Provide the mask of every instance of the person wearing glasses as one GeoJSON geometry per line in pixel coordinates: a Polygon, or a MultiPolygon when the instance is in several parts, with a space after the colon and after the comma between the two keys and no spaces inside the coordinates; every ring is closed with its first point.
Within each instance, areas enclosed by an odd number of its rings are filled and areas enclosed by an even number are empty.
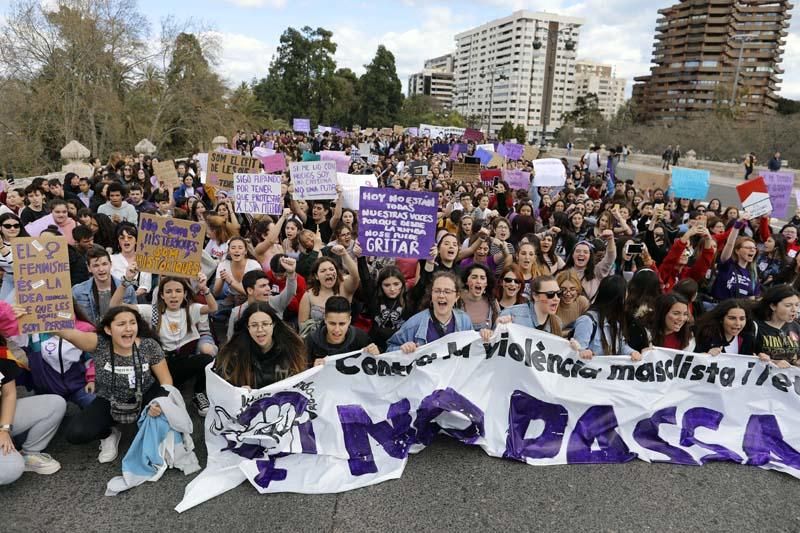
{"type": "Polygon", "coordinates": [[[498,321],[499,324],[506,324],[511,322],[515,324],[533,328],[560,336],[562,335],[562,325],[557,313],[560,300],[563,293],[556,279],[551,276],[538,276],[531,281],[531,302],[516,305],[503,311],[498,321]]]}
{"type": "Polygon", "coordinates": [[[0,301],[13,303],[15,297],[13,271],[13,256],[11,246],[12,239],[19,237],[28,237],[27,233],[21,225],[20,218],[16,215],[12,213],[3,213],[0,217],[0,236],[2,242],[0,246],[0,269],[2,272],[2,284],[0,287],[0,301]]]}
{"type": "MultiPolygon", "coordinates": [[[[405,353],[412,353],[420,346],[437,340],[451,333],[472,330],[472,323],[468,314],[455,308],[461,293],[461,283],[458,277],[451,271],[437,271],[432,275],[430,287],[427,292],[423,301],[425,309],[409,318],[397,332],[387,341],[387,351],[401,350],[405,353]]],[[[482,330],[481,334],[486,341],[491,334],[491,330],[482,330]]]]}
{"type": "Polygon", "coordinates": [[[513,263],[502,271],[499,283],[496,290],[496,297],[500,310],[502,311],[511,307],[525,302],[522,287],[524,283],[524,275],[521,268],[517,265],[513,263]]]}
{"type": "Polygon", "coordinates": [[[586,312],[590,308],[590,303],[587,298],[583,294],[581,283],[577,276],[571,272],[565,271],[560,273],[556,276],[556,280],[562,293],[558,307],[557,314],[562,324],[562,333],[566,334],[568,330],[571,331],[577,318],[586,312]]]}
{"type": "Polygon", "coordinates": [[[739,237],[739,232],[748,224],[749,216],[746,212],[735,222],[719,257],[717,267],[717,275],[710,294],[719,301],[731,298],[753,298],[761,294],[761,286],[756,273],[755,261],[758,251],[756,243],[751,237],[739,237]]]}
{"type": "Polygon", "coordinates": [[[298,334],[277,316],[268,303],[259,301],[250,305],[235,324],[233,336],[221,349],[215,360],[214,371],[233,386],[251,389],[259,389],[303,371],[308,367],[305,346],[298,334]]]}

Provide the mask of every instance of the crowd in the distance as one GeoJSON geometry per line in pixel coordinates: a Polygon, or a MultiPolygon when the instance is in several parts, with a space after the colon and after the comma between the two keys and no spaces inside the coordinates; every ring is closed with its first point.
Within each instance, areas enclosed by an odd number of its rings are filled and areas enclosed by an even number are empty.
{"type": "MultiPolygon", "coordinates": [[[[353,154],[349,173],[374,174],[381,187],[436,192],[440,201],[435,245],[426,259],[368,257],[358,242],[358,212],[343,206],[343,198],[308,202],[294,197],[291,176],[284,172],[284,211],[273,217],[237,213],[227,193],[204,184],[198,156],[178,162],[179,187],[168,187],[152,171],[155,158],[114,154],[104,163],[94,158],[92,175],[67,174],[65,179],[37,179],[23,190],[6,180],[0,217],[2,285],[0,289],[0,332],[6,340],[0,354],[0,484],[11,483],[26,470],[49,475],[61,467],[44,450],[61,425],[68,400],[81,408],[62,425],[67,442],[77,445],[100,442],[99,462],[113,462],[119,453],[120,425],[134,423],[142,412],[158,418],[167,385],[185,388],[200,416],[208,411],[204,374],[207,364],[234,386],[258,389],[320,363],[328,356],[362,349],[373,354],[394,350],[408,352],[456,331],[475,330],[488,340],[495,325],[513,322],[567,338],[582,359],[618,353],[639,361],[648,348],[658,346],[716,356],[722,352],[749,355],[783,368],[796,364],[800,345],[798,261],[800,213],[776,232],[766,216],[757,219],[712,197],[705,202],[673,198],[664,189],[642,190],[616,177],[622,151],[589,149],[574,166],[563,160],[568,175],[563,187],[513,189],[501,178],[454,180],[450,154],[433,152],[433,143],[460,143],[466,140],[354,134],[238,133],[228,147],[249,155],[254,148],[268,146],[295,162],[323,150],[351,152],[366,141],[371,153],[353,154]],[[77,320],[75,329],[40,335],[20,335],[17,322],[26,310],[15,304],[12,241],[33,232],[63,235],[69,242],[70,272],[77,320]],[[136,262],[137,222],[141,212],[197,221],[207,226],[203,259],[193,280],[139,271],[136,262]],[[18,399],[16,385],[24,385],[36,394],[18,399]]],[[[532,161],[505,161],[504,168],[532,171],[532,161]]],[[[455,158],[462,163],[475,152],[475,142],[455,158]]]]}

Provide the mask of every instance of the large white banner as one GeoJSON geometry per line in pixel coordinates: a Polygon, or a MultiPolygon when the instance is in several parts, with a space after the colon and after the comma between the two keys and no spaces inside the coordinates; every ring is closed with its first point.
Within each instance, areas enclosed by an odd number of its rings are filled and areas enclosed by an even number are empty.
{"type": "Polygon", "coordinates": [[[441,126],[426,124],[420,124],[418,134],[421,137],[426,137],[435,138],[439,137],[443,138],[448,137],[451,135],[462,136],[466,130],[463,128],[448,126],[441,126]]]}
{"type": "Polygon", "coordinates": [[[475,332],[457,332],[407,355],[396,352],[375,357],[358,352],[326,360],[326,364],[255,392],[231,386],[207,369],[207,383],[211,408],[206,418],[207,469],[187,486],[184,499],[175,510],[183,511],[248,481],[260,492],[336,493],[401,477],[409,452],[419,452],[440,433],[484,449],[491,456],[518,460],[533,465],[626,462],[637,458],[645,461],[695,465],[724,460],[782,471],[800,478],[800,370],[782,370],[746,356],[711,356],[660,349],[647,352],[643,361],[635,363],[625,356],[598,357],[591,361],[580,361],[564,339],[521,326],[500,326],[490,344],[483,344],[475,332]]]}

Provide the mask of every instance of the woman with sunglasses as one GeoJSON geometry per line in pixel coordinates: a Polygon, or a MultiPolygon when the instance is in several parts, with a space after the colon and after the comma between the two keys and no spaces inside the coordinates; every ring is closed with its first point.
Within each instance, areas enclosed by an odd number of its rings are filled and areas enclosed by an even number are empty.
{"type": "Polygon", "coordinates": [[[0,286],[0,301],[13,303],[15,293],[14,289],[13,266],[13,258],[11,246],[11,241],[18,237],[28,237],[27,233],[21,225],[20,217],[12,213],[3,213],[0,217],[0,235],[2,242],[0,246],[0,270],[2,270],[2,286],[0,286]]]}
{"type": "Polygon", "coordinates": [[[523,294],[524,275],[520,267],[515,264],[511,264],[502,271],[500,278],[500,282],[496,289],[496,298],[501,312],[515,305],[524,303],[526,299],[523,294]]]}
{"type": "Polygon", "coordinates": [[[534,278],[531,282],[531,288],[532,298],[530,302],[517,305],[503,311],[498,323],[512,323],[551,333],[558,336],[562,336],[562,326],[561,321],[556,314],[562,293],[557,281],[554,277],[548,275],[534,278]]]}

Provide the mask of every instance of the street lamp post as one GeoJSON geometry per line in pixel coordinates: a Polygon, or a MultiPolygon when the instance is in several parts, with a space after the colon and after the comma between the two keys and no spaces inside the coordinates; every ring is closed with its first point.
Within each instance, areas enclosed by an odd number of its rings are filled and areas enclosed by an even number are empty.
{"type": "Polygon", "coordinates": [[[536,37],[533,42],[533,51],[531,67],[531,72],[529,81],[528,92],[528,107],[526,120],[526,124],[530,122],[531,108],[531,104],[533,93],[533,87],[535,64],[535,60],[542,46],[542,42],[536,37]]]}
{"type": "MultiPolygon", "coordinates": [[[[494,66],[488,70],[490,77],[490,87],[489,110],[487,138],[491,138],[492,118],[493,96],[493,88],[495,80],[500,81],[509,79],[510,78],[501,71],[500,71],[499,75],[495,76],[498,72],[496,68],[494,66]]],[[[485,73],[481,71],[481,77],[485,77],[485,73]]]]}
{"type": "Polygon", "coordinates": [[[739,42],[739,51],[734,80],[733,85],[731,105],[733,108],[737,106],[736,101],[741,64],[743,56],[743,51],[746,43],[760,36],[753,34],[737,34],[732,37],[732,39],[739,42]]]}

